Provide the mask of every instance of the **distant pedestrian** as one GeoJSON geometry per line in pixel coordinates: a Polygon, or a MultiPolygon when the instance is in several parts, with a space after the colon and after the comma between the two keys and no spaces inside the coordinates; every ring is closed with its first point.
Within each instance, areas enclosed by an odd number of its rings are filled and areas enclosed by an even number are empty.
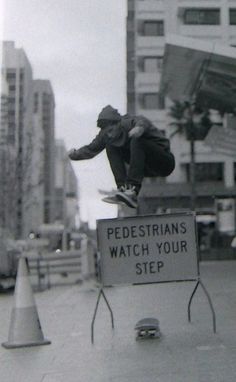
{"type": "Polygon", "coordinates": [[[117,187],[117,191],[113,198],[107,198],[106,202],[112,202],[116,203],[120,201],[125,202],[130,208],[137,208],[137,197],[142,185],[143,177],[165,177],[171,174],[175,167],[175,159],[170,150],[170,145],[169,141],[160,130],[151,123],[146,117],[125,115],[121,116],[117,110],[109,105],[104,107],[98,116],[97,125],[101,130],[91,143],[78,149],[71,149],[68,154],[71,160],[80,160],[91,159],[105,149],[115,180],[117,187]]]}

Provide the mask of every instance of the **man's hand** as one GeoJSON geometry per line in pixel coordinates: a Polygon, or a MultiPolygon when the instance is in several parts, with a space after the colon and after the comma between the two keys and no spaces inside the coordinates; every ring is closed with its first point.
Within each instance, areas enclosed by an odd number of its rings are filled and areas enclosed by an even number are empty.
{"type": "Polygon", "coordinates": [[[137,138],[141,136],[142,135],[144,131],[144,127],[142,126],[136,125],[138,126],[136,126],[132,129],[129,132],[129,137],[131,138],[133,137],[137,138]]]}

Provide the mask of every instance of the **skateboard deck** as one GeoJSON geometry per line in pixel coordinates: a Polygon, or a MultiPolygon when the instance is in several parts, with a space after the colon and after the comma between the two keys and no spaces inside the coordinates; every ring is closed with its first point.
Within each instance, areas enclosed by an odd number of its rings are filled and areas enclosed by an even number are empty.
{"type": "Polygon", "coordinates": [[[136,338],[137,340],[142,339],[151,339],[160,338],[161,334],[159,325],[159,321],[155,318],[144,318],[137,322],[135,326],[136,334],[136,338]]]}
{"type": "Polygon", "coordinates": [[[103,201],[110,204],[116,204],[125,205],[125,203],[119,200],[116,196],[117,195],[109,195],[107,196],[103,198],[102,197],[102,201],[103,201]]]}

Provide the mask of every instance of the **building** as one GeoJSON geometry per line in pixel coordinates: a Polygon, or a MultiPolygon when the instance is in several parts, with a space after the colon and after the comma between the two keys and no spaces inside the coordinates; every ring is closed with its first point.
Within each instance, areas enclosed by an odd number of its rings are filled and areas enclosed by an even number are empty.
{"type": "Polygon", "coordinates": [[[7,140],[15,156],[14,167],[11,172],[13,179],[15,191],[12,196],[15,201],[15,213],[14,222],[15,220],[14,235],[17,239],[26,234],[25,227],[25,223],[28,218],[29,206],[31,195],[31,167],[30,163],[31,155],[32,133],[33,109],[33,87],[32,70],[31,65],[23,49],[16,49],[13,41],[5,41],[3,44],[3,50],[2,73],[3,81],[6,81],[8,89],[8,117],[7,140]]]}
{"type": "Polygon", "coordinates": [[[25,222],[26,227],[27,235],[31,232],[36,232],[39,226],[44,223],[44,219],[45,197],[44,199],[45,191],[45,181],[44,170],[45,154],[44,133],[41,121],[38,115],[35,114],[33,119],[32,130],[33,143],[31,151],[31,166],[32,170],[31,183],[31,194],[29,210],[27,222],[25,222]]]}
{"type": "Polygon", "coordinates": [[[1,96],[0,155],[0,231],[7,231],[7,235],[17,239],[27,239],[31,233],[40,233],[40,227],[44,226],[49,227],[58,221],[66,226],[66,230],[76,226],[76,215],[78,215],[77,199],[78,195],[77,180],[66,154],[65,148],[62,140],[56,147],[55,138],[55,102],[53,89],[49,80],[33,79],[31,64],[23,49],[16,48],[13,41],[4,41],[2,47],[3,55],[1,77],[1,96]]]}
{"type": "Polygon", "coordinates": [[[54,218],[54,176],[55,172],[54,167],[54,131],[55,127],[54,116],[55,103],[53,91],[49,80],[34,80],[31,65],[23,49],[16,48],[13,41],[5,41],[3,44],[3,54],[2,75],[8,86],[8,145],[13,148],[15,155],[15,162],[14,182],[16,185],[15,195],[13,199],[16,200],[15,232],[14,236],[17,238],[27,237],[30,232],[35,230],[36,227],[43,222],[48,223],[52,222],[54,218]]]}
{"type": "Polygon", "coordinates": [[[50,81],[38,79],[33,81],[34,97],[34,121],[37,126],[34,131],[38,136],[36,148],[38,155],[42,155],[40,164],[43,164],[43,168],[40,170],[41,174],[41,179],[38,179],[38,184],[43,183],[44,200],[43,215],[43,222],[47,224],[53,222],[55,217],[55,191],[54,193],[55,185],[55,106],[54,93],[50,81]]]}
{"type": "Polygon", "coordinates": [[[56,198],[55,203],[55,221],[64,225],[69,232],[76,228],[77,220],[79,214],[78,205],[78,191],[77,178],[67,154],[67,152],[63,141],[58,139],[57,138],[56,143],[55,159],[56,157],[55,166],[55,194],[56,198]]]}
{"type": "MultiPolygon", "coordinates": [[[[160,83],[163,66],[163,58],[166,36],[170,34],[195,38],[207,41],[218,42],[225,45],[236,46],[236,0],[230,0],[179,0],[128,0],[127,31],[127,109],[129,113],[142,114],[151,119],[154,124],[164,131],[167,136],[171,135],[170,120],[168,112],[172,102],[164,97],[160,91],[160,83]]],[[[197,184],[196,189],[196,209],[199,214],[213,214],[217,212],[218,198],[222,206],[221,199],[228,199],[235,198],[236,194],[235,186],[236,172],[235,160],[232,156],[215,152],[205,145],[203,141],[196,141],[195,145],[196,177],[197,184]]],[[[151,213],[164,208],[189,208],[191,196],[190,175],[189,167],[190,161],[190,145],[184,136],[176,135],[171,141],[171,146],[176,158],[176,168],[172,175],[165,180],[161,179],[156,180],[146,179],[140,195],[140,213],[151,213]]],[[[225,115],[223,119],[215,109],[212,113],[212,120],[225,126],[229,120],[225,115]]]]}
{"type": "Polygon", "coordinates": [[[35,228],[34,233],[42,239],[47,239],[49,243],[47,248],[51,251],[59,249],[66,250],[72,248],[72,244],[73,239],[76,240],[77,236],[77,224],[79,219],[78,196],[78,190],[77,179],[67,154],[67,151],[65,147],[64,141],[56,138],[54,146],[54,177],[55,181],[54,186],[53,211],[53,219],[50,223],[44,221],[35,228]]]}
{"type": "Polygon", "coordinates": [[[14,147],[9,140],[9,119],[8,110],[9,106],[8,102],[9,96],[9,92],[8,85],[5,78],[1,77],[1,87],[0,110],[0,233],[2,232],[3,236],[6,236],[13,232],[15,227],[15,214],[16,206],[15,202],[16,196],[16,190],[14,174],[15,174],[15,165],[16,151],[14,147]]]}
{"type": "Polygon", "coordinates": [[[80,213],[79,214],[78,198],[79,200],[78,180],[70,160],[66,160],[65,182],[66,194],[66,226],[73,230],[74,229],[78,226],[80,213]]]}

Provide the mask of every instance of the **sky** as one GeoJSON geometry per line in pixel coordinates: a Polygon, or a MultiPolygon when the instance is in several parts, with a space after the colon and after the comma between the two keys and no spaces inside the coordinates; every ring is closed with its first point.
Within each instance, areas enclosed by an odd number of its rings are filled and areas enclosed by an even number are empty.
{"type": "MultiPolygon", "coordinates": [[[[56,137],[64,140],[67,150],[80,147],[90,142],[99,131],[96,126],[97,116],[103,107],[109,104],[118,109],[121,114],[126,113],[126,21],[127,9],[126,0],[0,0],[0,7],[1,39],[15,41],[15,48],[23,48],[32,66],[34,79],[50,79],[54,91],[56,104],[55,115],[55,127],[56,137]]],[[[104,151],[92,160],[71,162],[78,178],[80,194],[80,213],[82,221],[88,221],[91,228],[96,228],[96,219],[104,219],[116,216],[117,207],[101,202],[102,195],[97,190],[102,189],[109,191],[115,188],[115,183],[104,151]]]]}

